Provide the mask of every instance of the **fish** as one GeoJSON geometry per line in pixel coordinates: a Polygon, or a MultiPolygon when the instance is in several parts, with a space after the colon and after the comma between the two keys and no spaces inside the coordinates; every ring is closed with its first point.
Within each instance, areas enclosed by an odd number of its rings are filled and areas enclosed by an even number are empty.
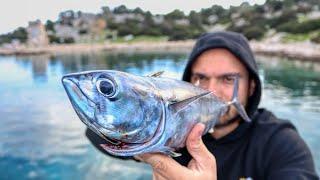
{"type": "Polygon", "coordinates": [[[114,70],[96,70],[69,74],[62,76],[62,82],[71,103],[76,113],[82,122],[90,129],[106,141],[99,145],[108,153],[115,156],[133,156],[146,153],[161,153],[175,157],[180,156],[177,150],[184,147],[188,135],[196,123],[202,123],[206,126],[203,135],[209,132],[213,132],[214,126],[219,120],[229,109],[232,104],[235,107],[243,119],[247,121],[251,121],[247,115],[243,107],[238,100],[238,91],[239,77],[235,77],[233,95],[231,102],[225,102],[213,93],[198,86],[198,83],[194,84],[187,82],[171,78],[162,77],[163,72],[159,72],[146,76],[141,76],[114,70]]]}

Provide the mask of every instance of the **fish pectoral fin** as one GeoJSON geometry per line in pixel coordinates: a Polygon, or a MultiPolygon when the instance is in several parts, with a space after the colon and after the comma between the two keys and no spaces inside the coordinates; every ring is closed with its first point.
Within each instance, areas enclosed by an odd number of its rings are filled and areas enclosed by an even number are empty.
{"type": "Polygon", "coordinates": [[[174,152],[176,151],[174,149],[169,147],[165,147],[165,149],[163,151],[164,153],[170,155],[172,157],[178,157],[182,155],[181,153],[174,152]]]}
{"type": "Polygon", "coordinates": [[[185,108],[187,105],[200,98],[211,93],[209,90],[208,92],[207,92],[194,96],[191,97],[180,101],[170,101],[169,103],[169,107],[173,109],[176,112],[180,110],[185,108]]]}
{"type": "Polygon", "coordinates": [[[165,72],[163,71],[157,71],[159,72],[155,72],[151,74],[147,75],[147,77],[159,77],[165,72]]]}
{"type": "Polygon", "coordinates": [[[172,151],[168,151],[168,154],[172,157],[178,157],[183,156],[181,155],[183,154],[172,151]]]}
{"type": "Polygon", "coordinates": [[[213,133],[214,132],[214,128],[210,128],[208,132],[209,133],[213,133]]]}

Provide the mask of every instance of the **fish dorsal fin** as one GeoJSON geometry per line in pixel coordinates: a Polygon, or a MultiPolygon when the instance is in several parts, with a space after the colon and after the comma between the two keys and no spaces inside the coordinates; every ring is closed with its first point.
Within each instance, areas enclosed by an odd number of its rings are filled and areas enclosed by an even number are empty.
{"type": "Polygon", "coordinates": [[[203,96],[207,95],[211,93],[209,90],[208,92],[207,92],[194,96],[191,97],[177,102],[178,101],[173,101],[169,102],[169,107],[175,111],[176,112],[180,110],[185,108],[187,105],[200,98],[203,96]]]}
{"type": "Polygon", "coordinates": [[[159,72],[155,72],[151,74],[147,75],[147,77],[159,77],[165,72],[163,71],[157,71],[159,72]]]}

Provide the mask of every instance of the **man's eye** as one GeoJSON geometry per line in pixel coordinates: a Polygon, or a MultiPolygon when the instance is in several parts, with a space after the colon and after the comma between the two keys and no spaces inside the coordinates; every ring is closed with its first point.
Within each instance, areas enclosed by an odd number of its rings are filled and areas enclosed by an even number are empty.
{"type": "Polygon", "coordinates": [[[225,76],[223,79],[225,83],[232,84],[233,84],[233,83],[235,79],[235,77],[233,76],[225,76]]]}
{"type": "Polygon", "coordinates": [[[201,75],[200,75],[198,76],[197,76],[199,80],[203,80],[207,78],[206,77],[201,75]]]}
{"type": "Polygon", "coordinates": [[[201,75],[193,75],[191,79],[192,79],[193,82],[205,80],[207,78],[205,76],[201,75]]]}

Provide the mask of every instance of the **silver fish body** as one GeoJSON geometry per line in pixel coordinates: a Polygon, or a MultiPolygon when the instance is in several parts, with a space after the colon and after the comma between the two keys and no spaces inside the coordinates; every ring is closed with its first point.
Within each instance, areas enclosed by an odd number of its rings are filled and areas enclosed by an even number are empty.
{"type": "Polygon", "coordinates": [[[81,120],[92,130],[107,141],[100,145],[109,153],[118,156],[131,156],[151,152],[161,152],[166,154],[175,155],[174,151],[185,146],[186,138],[194,125],[199,122],[206,124],[204,134],[208,132],[228,109],[230,104],[221,100],[212,93],[186,82],[168,78],[136,76],[128,73],[110,70],[105,70],[101,71],[90,71],[66,75],[61,79],[73,107],[81,120]]]}

